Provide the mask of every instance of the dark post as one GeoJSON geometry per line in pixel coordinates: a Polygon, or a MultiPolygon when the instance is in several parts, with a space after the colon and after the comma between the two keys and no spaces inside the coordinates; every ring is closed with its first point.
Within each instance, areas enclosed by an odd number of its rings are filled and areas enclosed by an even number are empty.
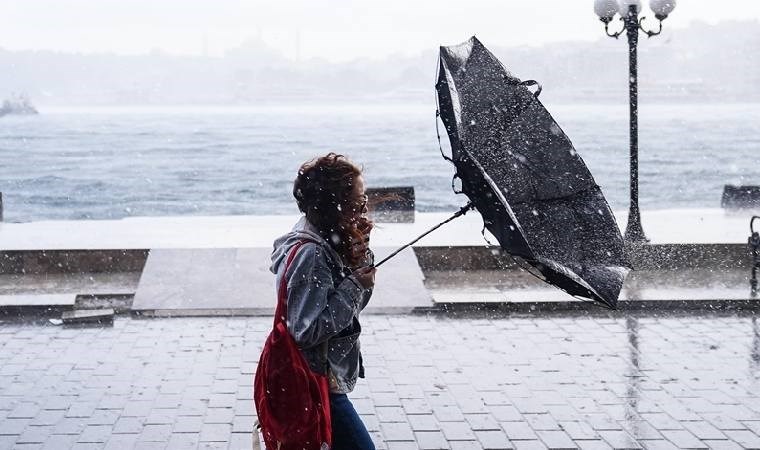
{"type": "Polygon", "coordinates": [[[643,28],[644,17],[639,18],[639,12],[640,2],[632,0],[595,0],[594,10],[604,24],[606,35],[617,39],[621,34],[626,33],[629,47],[629,96],[630,118],[630,200],[628,221],[624,235],[626,243],[639,244],[648,242],[642,227],[638,199],[638,95],[637,59],[638,32],[643,31],[649,37],[658,36],[662,31],[662,23],[675,8],[676,0],[651,0],[650,5],[659,23],[657,30],[643,28]],[[624,28],[616,32],[611,32],[609,25],[619,13],[624,28]],[[627,10],[621,8],[624,4],[627,10]]]}
{"type": "Polygon", "coordinates": [[[2,192],[0,192],[0,222],[4,221],[3,220],[3,205],[2,192]]]}
{"type": "Polygon", "coordinates": [[[627,16],[624,20],[629,47],[629,102],[630,124],[630,200],[628,221],[625,233],[625,241],[633,243],[643,243],[648,241],[644,233],[641,221],[638,199],[638,96],[637,63],[637,50],[639,30],[638,12],[636,6],[631,5],[627,16]]]}
{"type": "Polygon", "coordinates": [[[760,231],[755,231],[754,224],[755,220],[760,220],[760,216],[753,216],[750,221],[750,228],[751,234],[748,240],[748,243],[752,259],[751,275],[750,279],[751,295],[752,298],[756,298],[758,294],[758,271],[760,268],[760,231]]]}
{"type": "Polygon", "coordinates": [[[756,317],[752,317],[752,322],[753,340],[751,350],[751,360],[750,362],[752,367],[755,371],[759,368],[760,364],[760,327],[758,324],[756,317]]]}

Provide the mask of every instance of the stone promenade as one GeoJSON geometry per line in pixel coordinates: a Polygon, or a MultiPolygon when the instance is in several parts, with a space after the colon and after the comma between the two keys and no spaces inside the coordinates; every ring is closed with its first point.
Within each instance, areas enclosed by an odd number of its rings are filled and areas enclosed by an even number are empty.
{"type": "MultiPolygon", "coordinates": [[[[368,374],[351,396],[380,449],[544,449],[675,448],[760,449],[760,322],[752,315],[627,315],[623,314],[498,316],[452,314],[431,316],[365,316],[362,346],[368,374]]],[[[42,324],[0,323],[0,448],[91,449],[250,449],[253,420],[252,381],[260,349],[272,322],[267,318],[205,318],[135,319],[118,317],[112,327],[68,328],[42,324]]]]}

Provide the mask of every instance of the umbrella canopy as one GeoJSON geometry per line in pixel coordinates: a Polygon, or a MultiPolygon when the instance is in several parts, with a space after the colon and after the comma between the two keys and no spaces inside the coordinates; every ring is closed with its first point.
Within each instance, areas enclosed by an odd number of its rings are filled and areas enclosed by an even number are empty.
{"type": "Polygon", "coordinates": [[[474,37],[463,44],[440,49],[437,89],[440,116],[450,138],[452,158],[462,189],[483,217],[485,226],[498,240],[504,249],[539,277],[573,295],[594,300],[614,309],[629,268],[622,237],[613,215],[599,187],[570,141],[537,97],[527,86],[538,84],[534,81],[522,82],[512,74],[474,37]]]}

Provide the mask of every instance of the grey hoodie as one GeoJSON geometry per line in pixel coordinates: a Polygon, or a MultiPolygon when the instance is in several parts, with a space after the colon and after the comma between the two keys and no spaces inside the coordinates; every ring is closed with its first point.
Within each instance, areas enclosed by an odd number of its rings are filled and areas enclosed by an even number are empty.
{"type": "MultiPolygon", "coordinates": [[[[332,393],[347,393],[352,391],[359,376],[363,377],[359,338],[361,328],[358,317],[368,302],[373,290],[364,288],[343,263],[342,259],[337,253],[319,234],[314,226],[302,217],[290,232],[275,240],[270,270],[276,275],[276,286],[279,287],[283,276],[287,276],[287,327],[313,371],[328,375],[332,393]],[[290,249],[301,240],[306,242],[298,250],[291,264],[287,274],[283,274],[290,249]]],[[[370,253],[367,263],[371,264],[373,257],[370,253]]]]}

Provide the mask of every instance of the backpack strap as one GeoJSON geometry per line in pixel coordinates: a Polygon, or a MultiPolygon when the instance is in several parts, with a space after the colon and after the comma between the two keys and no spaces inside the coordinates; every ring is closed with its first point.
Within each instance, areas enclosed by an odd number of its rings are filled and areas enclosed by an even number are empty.
{"type": "Polygon", "coordinates": [[[282,323],[286,325],[287,313],[287,272],[297,252],[302,245],[307,242],[303,240],[296,243],[291,249],[287,259],[278,291],[278,301],[274,317],[274,324],[275,328],[278,323],[282,323]]]}

